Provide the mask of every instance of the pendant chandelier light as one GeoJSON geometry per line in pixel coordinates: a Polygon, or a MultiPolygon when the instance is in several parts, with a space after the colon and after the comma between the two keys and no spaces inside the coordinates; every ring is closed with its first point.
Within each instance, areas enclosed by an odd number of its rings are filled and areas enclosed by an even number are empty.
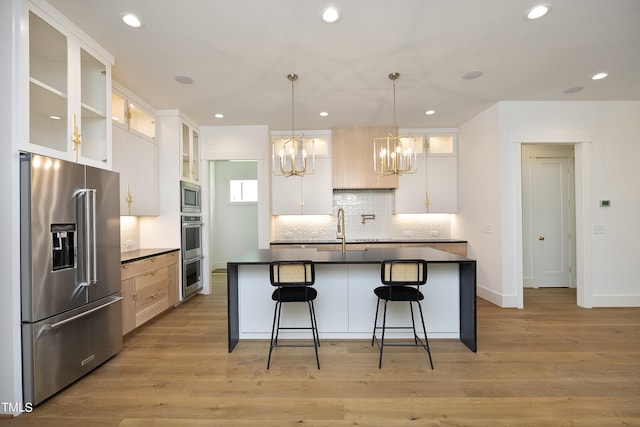
{"type": "Polygon", "coordinates": [[[298,74],[288,74],[287,78],[291,83],[291,100],[292,104],[291,117],[291,135],[282,135],[280,139],[277,139],[272,142],[272,168],[274,174],[287,177],[294,176],[303,176],[313,174],[315,170],[315,154],[314,141],[312,140],[305,146],[304,135],[295,136],[294,91],[294,84],[298,78],[298,74]],[[310,156],[310,162],[308,162],[307,156],[310,156]],[[310,148],[310,153],[307,152],[310,148]]]}
{"type": "Polygon", "coordinates": [[[408,135],[401,136],[397,135],[396,116],[396,93],[395,89],[396,81],[401,74],[395,72],[388,75],[393,84],[393,106],[394,120],[393,124],[394,134],[388,134],[386,137],[374,138],[374,172],[380,176],[410,174],[415,173],[417,165],[416,139],[408,135]]]}

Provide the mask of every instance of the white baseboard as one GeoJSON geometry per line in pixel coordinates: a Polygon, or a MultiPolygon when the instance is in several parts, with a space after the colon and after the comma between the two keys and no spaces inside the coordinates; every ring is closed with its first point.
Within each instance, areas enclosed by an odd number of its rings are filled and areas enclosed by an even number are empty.
{"type": "Polygon", "coordinates": [[[502,308],[518,308],[518,302],[516,296],[506,296],[496,292],[496,291],[477,285],[477,296],[488,301],[489,302],[502,308]]]}
{"type": "Polygon", "coordinates": [[[591,299],[592,303],[592,307],[640,307],[640,295],[593,295],[591,299]]]}

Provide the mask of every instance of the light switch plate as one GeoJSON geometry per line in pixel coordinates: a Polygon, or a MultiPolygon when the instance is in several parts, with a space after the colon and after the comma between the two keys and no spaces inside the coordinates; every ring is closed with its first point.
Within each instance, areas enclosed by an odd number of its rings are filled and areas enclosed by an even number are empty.
{"type": "Polygon", "coordinates": [[[606,234],[606,225],[600,224],[597,224],[593,225],[593,234],[606,234]]]}

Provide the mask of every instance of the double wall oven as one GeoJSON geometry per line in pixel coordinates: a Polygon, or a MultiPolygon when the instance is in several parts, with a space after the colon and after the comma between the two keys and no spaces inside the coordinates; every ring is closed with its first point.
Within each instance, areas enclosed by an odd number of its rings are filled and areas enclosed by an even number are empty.
{"type": "Polygon", "coordinates": [[[181,182],[181,188],[182,208],[181,222],[182,226],[181,237],[182,267],[182,297],[185,299],[190,297],[202,289],[203,285],[203,225],[200,206],[200,187],[194,184],[181,182]],[[188,185],[188,192],[192,195],[191,202],[186,205],[184,200],[185,189],[188,185]],[[198,203],[193,203],[196,199],[198,203]]]}

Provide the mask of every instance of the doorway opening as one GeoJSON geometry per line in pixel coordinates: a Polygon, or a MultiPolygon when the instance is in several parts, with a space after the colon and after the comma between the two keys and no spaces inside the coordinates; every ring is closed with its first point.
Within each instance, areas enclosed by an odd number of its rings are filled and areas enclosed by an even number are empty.
{"type": "MultiPolygon", "coordinates": [[[[522,144],[521,155],[522,208],[522,224],[523,288],[576,288],[576,220],[575,197],[575,145],[565,144],[522,144]]],[[[530,291],[523,295],[531,295],[530,291]]]]}
{"type": "Polygon", "coordinates": [[[250,250],[258,248],[258,208],[259,198],[257,182],[258,176],[258,162],[254,160],[216,160],[209,162],[210,213],[209,224],[210,224],[209,247],[211,271],[226,268],[227,262],[237,258],[250,250]]]}

